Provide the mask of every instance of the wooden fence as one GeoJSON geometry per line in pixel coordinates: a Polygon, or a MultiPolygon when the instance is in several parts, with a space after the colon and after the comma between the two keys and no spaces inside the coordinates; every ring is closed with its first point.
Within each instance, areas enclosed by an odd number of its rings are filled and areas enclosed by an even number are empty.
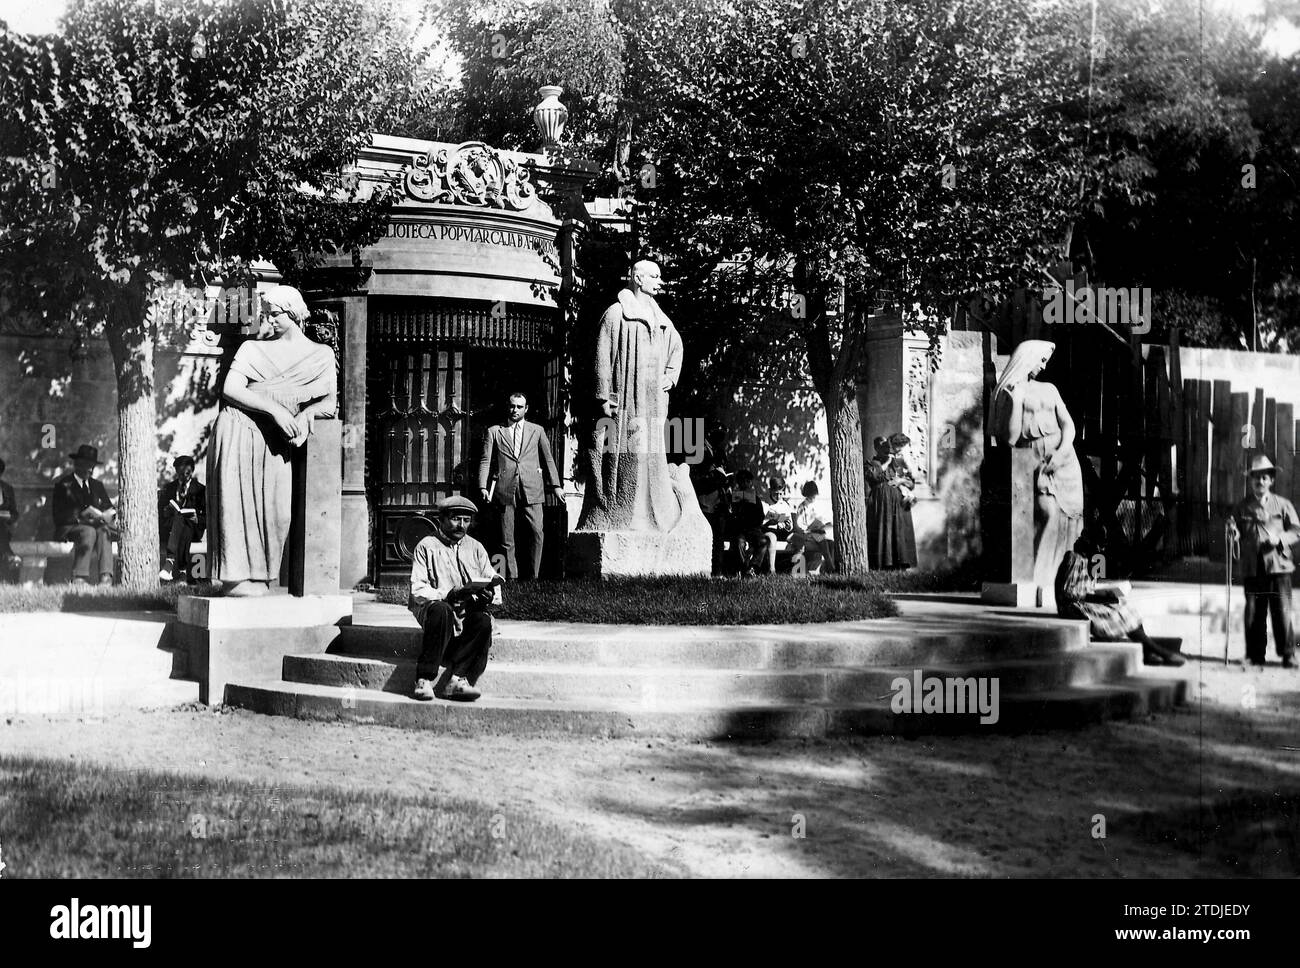
{"type": "Polygon", "coordinates": [[[1086,508],[1109,529],[1108,566],[1116,576],[1141,576],[1158,571],[1169,559],[1194,555],[1223,556],[1223,522],[1232,505],[1245,494],[1247,463],[1259,453],[1268,456],[1277,467],[1276,492],[1293,499],[1300,425],[1291,403],[1276,401],[1259,386],[1190,378],[1183,375],[1176,330],[1168,344],[1141,344],[1139,336],[1100,323],[1053,325],[1044,323],[1040,293],[1025,290],[982,318],[971,312],[960,313],[955,328],[984,328],[997,337],[999,352],[1008,353],[1023,339],[1047,339],[1058,346],[1041,379],[1056,384],[1076,425],[1076,449],[1084,470],[1086,508]]]}

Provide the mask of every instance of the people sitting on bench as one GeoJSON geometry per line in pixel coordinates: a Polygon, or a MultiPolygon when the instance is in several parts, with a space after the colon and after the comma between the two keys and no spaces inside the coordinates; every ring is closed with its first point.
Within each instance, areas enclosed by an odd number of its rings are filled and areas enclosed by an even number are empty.
{"type": "Polygon", "coordinates": [[[173,462],[175,478],[160,490],[158,503],[161,538],[166,552],[159,578],[164,583],[183,578],[190,584],[195,584],[190,571],[190,545],[202,537],[206,524],[206,494],[204,486],[193,478],[196,462],[192,456],[180,455],[173,462]]]}
{"type": "Polygon", "coordinates": [[[804,485],[802,492],[804,499],[795,510],[793,516],[793,532],[787,541],[787,550],[793,554],[802,557],[805,574],[818,574],[829,552],[829,540],[826,532],[829,524],[822,516],[817,502],[819,491],[816,482],[810,481],[804,485]]]}
{"type": "Polygon", "coordinates": [[[99,462],[96,448],[84,444],[69,456],[74,468],[56,480],[53,487],[52,506],[56,540],[70,541],[74,544],[72,577],[73,584],[89,584],[93,575],[100,584],[112,584],[114,575],[113,541],[117,535],[116,513],[103,484],[92,475],[99,462]]]}
{"type": "Polygon", "coordinates": [[[1107,537],[1104,527],[1091,522],[1076,541],[1072,551],[1067,551],[1058,569],[1054,585],[1058,611],[1062,617],[1088,620],[1093,640],[1104,642],[1130,640],[1143,645],[1144,664],[1180,666],[1186,662],[1178,650],[1181,640],[1174,640],[1167,645],[1156,642],[1145,631],[1141,617],[1126,600],[1131,589],[1129,583],[1100,581],[1091,577],[1089,567],[1094,555],[1100,554],[1105,546],[1107,537]]]}
{"type": "Polygon", "coordinates": [[[764,533],[766,548],[766,572],[775,573],[778,544],[787,542],[794,529],[793,522],[794,510],[788,499],[789,487],[783,479],[773,477],[769,481],[769,490],[762,529],[764,533]]]}
{"type": "Polygon", "coordinates": [[[764,531],[765,511],[756,486],[753,472],[742,468],[735,473],[731,505],[731,512],[728,524],[728,537],[732,540],[733,558],[737,562],[741,575],[754,575],[765,558],[766,546],[764,531]]]}

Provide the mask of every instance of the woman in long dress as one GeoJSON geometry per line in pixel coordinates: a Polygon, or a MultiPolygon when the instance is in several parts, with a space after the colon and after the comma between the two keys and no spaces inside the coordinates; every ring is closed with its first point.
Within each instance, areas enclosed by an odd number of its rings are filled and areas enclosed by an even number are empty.
{"type": "Polygon", "coordinates": [[[1037,380],[1054,351],[1055,344],[1041,340],[1026,340],[1016,348],[995,390],[993,420],[997,436],[1006,445],[1031,448],[1038,462],[1034,476],[1036,507],[1034,580],[1046,598],[1051,596],[1058,565],[1082,531],[1084,507],[1082,471],[1074,450],[1075,426],[1055,385],[1037,380]]]}
{"type": "Polygon", "coordinates": [[[875,456],[866,463],[865,473],[870,491],[867,499],[869,551],[869,564],[872,569],[903,569],[915,566],[917,559],[913,524],[909,504],[909,497],[915,480],[900,450],[910,441],[905,435],[897,434],[892,437],[881,436],[874,439],[875,456]]]}
{"type": "Polygon", "coordinates": [[[298,290],[280,285],[261,295],[262,314],[257,339],[245,341],[236,352],[225,379],[220,412],[215,424],[208,454],[208,542],[212,577],[230,585],[225,594],[235,596],[266,594],[269,582],[280,577],[290,525],[292,501],[292,451],[307,441],[313,419],[336,412],[336,361],[331,347],[310,341],[300,329],[309,312],[298,290]]]}

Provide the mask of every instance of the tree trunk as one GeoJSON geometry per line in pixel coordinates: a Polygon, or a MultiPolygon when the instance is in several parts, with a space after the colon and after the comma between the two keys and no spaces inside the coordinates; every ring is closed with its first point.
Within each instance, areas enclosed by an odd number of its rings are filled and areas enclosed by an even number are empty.
{"type": "MultiPolygon", "coordinates": [[[[809,319],[812,324],[806,332],[806,343],[811,377],[826,410],[829,449],[833,527],[839,572],[847,574],[866,574],[869,569],[867,521],[860,413],[857,400],[856,367],[837,361],[826,322],[825,288],[804,263],[798,262],[795,271],[797,290],[806,294],[809,319]]],[[[841,346],[840,352],[851,352],[856,359],[855,347],[841,346]]]]}
{"type": "Polygon", "coordinates": [[[120,551],[123,585],[156,586],[159,566],[159,531],[157,501],[157,415],[154,385],[154,336],[152,322],[146,319],[144,291],[135,287],[124,287],[112,308],[107,333],[117,379],[119,428],[119,517],[122,524],[120,551]]]}
{"type": "Polygon", "coordinates": [[[834,388],[833,392],[822,398],[826,409],[829,445],[832,510],[837,560],[840,573],[864,574],[869,570],[867,518],[860,415],[854,382],[847,381],[834,388]]]}

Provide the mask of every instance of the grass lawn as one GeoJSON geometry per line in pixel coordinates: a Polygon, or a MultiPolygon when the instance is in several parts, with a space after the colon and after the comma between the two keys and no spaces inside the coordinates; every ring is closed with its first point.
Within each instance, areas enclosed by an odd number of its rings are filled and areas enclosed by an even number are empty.
{"type": "MultiPolygon", "coordinates": [[[[548,580],[508,585],[500,618],[624,624],[752,624],[843,621],[892,616],[898,613],[887,597],[890,593],[977,590],[980,580],[973,567],[935,571],[874,572],[855,577],[830,574],[798,578],[788,575],[741,578],[632,578],[604,580],[548,580]]],[[[0,613],[29,612],[174,611],[179,594],[216,595],[216,585],[203,584],[189,587],[177,585],[147,587],[47,585],[28,587],[0,585],[0,613]]],[[[406,604],[406,584],[380,588],[376,594],[380,601],[406,604]]]]}
{"type": "MultiPolygon", "coordinates": [[[[845,576],[827,575],[799,578],[778,575],[748,578],[656,577],[636,578],[545,580],[511,583],[504,589],[503,604],[493,612],[501,619],[619,624],[708,625],[849,621],[897,615],[896,606],[867,580],[845,576]]],[[[376,595],[382,601],[405,604],[408,591],[406,585],[382,587],[376,595]]]]}
{"type": "Polygon", "coordinates": [[[189,587],[178,585],[137,587],[129,586],[76,586],[68,584],[26,586],[0,585],[0,614],[15,612],[89,612],[112,611],[175,611],[177,600],[183,589],[190,595],[215,595],[215,586],[205,584],[189,587]]]}
{"type": "Polygon", "coordinates": [[[146,772],[116,772],[100,767],[29,757],[0,757],[0,825],[8,876],[53,878],[166,877],[651,877],[663,871],[632,851],[516,812],[453,798],[396,796],[378,792],[341,792],[322,787],[284,787],[146,772]]]}

